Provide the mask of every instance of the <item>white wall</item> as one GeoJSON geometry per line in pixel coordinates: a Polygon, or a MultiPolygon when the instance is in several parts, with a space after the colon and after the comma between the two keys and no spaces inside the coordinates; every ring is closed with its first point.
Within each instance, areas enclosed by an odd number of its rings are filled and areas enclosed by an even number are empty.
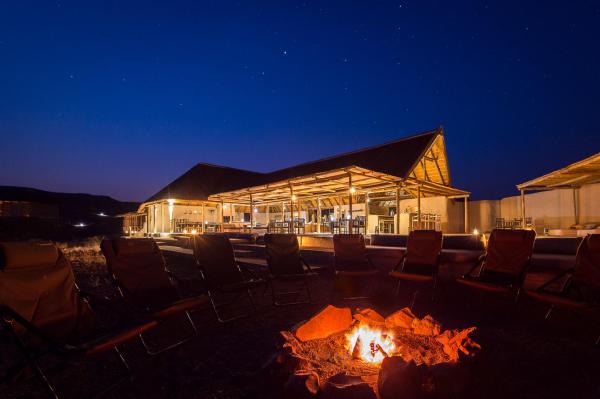
{"type": "Polygon", "coordinates": [[[586,223],[595,222],[600,224],[600,183],[582,186],[579,191],[580,223],[586,223]]]}

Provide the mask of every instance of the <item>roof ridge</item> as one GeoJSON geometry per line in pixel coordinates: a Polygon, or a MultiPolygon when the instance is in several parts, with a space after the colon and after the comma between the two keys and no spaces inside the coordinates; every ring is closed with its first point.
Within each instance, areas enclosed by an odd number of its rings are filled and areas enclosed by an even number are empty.
{"type": "Polygon", "coordinates": [[[250,173],[261,174],[261,175],[266,173],[251,170],[238,168],[229,166],[214,164],[206,162],[197,162],[190,170],[195,168],[199,166],[207,166],[215,168],[226,169],[250,173]]]}
{"type": "Polygon", "coordinates": [[[267,174],[273,174],[281,172],[290,169],[303,166],[310,165],[316,163],[349,155],[379,148],[392,144],[394,144],[413,139],[430,134],[438,133],[439,134],[443,134],[443,130],[441,126],[440,127],[415,134],[409,136],[370,146],[342,153],[337,154],[314,160],[293,165],[279,169],[266,173],[267,174]]]}

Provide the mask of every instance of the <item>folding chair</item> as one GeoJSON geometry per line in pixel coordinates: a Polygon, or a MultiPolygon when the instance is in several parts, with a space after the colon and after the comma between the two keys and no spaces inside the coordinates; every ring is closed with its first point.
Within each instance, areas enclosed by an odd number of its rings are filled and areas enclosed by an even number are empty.
{"type": "Polygon", "coordinates": [[[155,355],[178,346],[190,340],[198,332],[189,312],[209,303],[207,296],[203,295],[182,299],[171,281],[175,278],[166,268],[166,264],[158,246],[153,239],[141,238],[129,239],[120,238],[116,239],[106,239],[101,242],[101,249],[106,259],[108,270],[123,299],[137,311],[157,320],[162,320],[184,314],[192,333],[185,338],[161,348],[152,348],[140,333],[140,339],[148,354],[155,355]]]}
{"type": "MultiPolygon", "coordinates": [[[[592,234],[584,238],[580,244],[577,251],[575,267],[556,276],[535,290],[524,290],[525,294],[537,301],[550,306],[544,319],[548,319],[555,308],[567,310],[582,314],[600,310],[600,234],[592,234]],[[554,285],[563,283],[558,291],[549,289],[554,285]]],[[[600,335],[596,341],[596,345],[600,344],[600,335]]]]}
{"type": "Polygon", "coordinates": [[[219,311],[222,306],[229,306],[236,302],[239,297],[245,294],[247,296],[253,312],[257,312],[252,294],[251,289],[259,285],[267,285],[266,281],[261,278],[245,279],[235,257],[233,248],[227,236],[215,234],[196,236],[194,242],[194,256],[199,267],[203,278],[207,286],[207,290],[208,296],[216,316],[219,322],[224,323],[248,316],[248,313],[223,319],[219,311]],[[230,301],[218,305],[215,297],[218,292],[227,295],[231,294],[235,297],[230,301]]]}
{"type": "MultiPolygon", "coordinates": [[[[353,281],[366,278],[368,281],[367,288],[370,289],[374,279],[378,272],[372,263],[367,253],[363,234],[336,234],[333,236],[334,256],[334,261],[336,284],[337,289],[343,280],[346,279],[353,281]]],[[[359,299],[368,298],[368,296],[347,296],[342,299],[359,299]]]]}
{"type": "MultiPolygon", "coordinates": [[[[442,243],[443,237],[441,232],[433,230],[414,230],[409,233],[406,253],[399,264],[388,274],[392,277],[398,279],[395,294],[398,295],[400,289],[401,281],[408,281],[420,283],[432,283],[433,289],[432,300],[435,300],[438,283],[438,277],[439,261],[442,248],[442,243]]],[[[410,307],[413,307],[417,294],[415,291],[410,307]]]]}
{"type": "Polygon", "coordinates": [[[494,294],[512,296],[516,304],[518,299],[528,266],[532,255],[536,232],[532,230],[520,230],[494,229],[490,236],[486,254],[482,255],[476,264],[464,275],[457,279],[458,283],[467,287],[494,294]],[[479,268],[479,272],[476,276],[472,273],[479,268]]]}
{"type": "Polygon", "coordinates": [[[84,358],[111,351],[118,359],[123,367],[122,375],[98,394],[106,393],[130,377],[130,367],[118,347],[156,326],[157,322],[153,320],[127,325],[107,333],[101,334],[88,300],[83,298],[75,282],[71,267],[64,255],[54,244],[46,243],[13,242],[0,244],[0,325],[12,335],[25,359],[14,364],[0,381],[8,382],[25,369],[31,369],[50,397],[59,398],[56,388],[51,382],[40,360],[48,356],[57,357],[65,363],[75,358],[84,358]]]}
{"type": "Polygon", "coordinates": [[[301,256],[297,236],[294,234],[265,234],[264,239],[266,246],[266,257],[269,273],[269,284],[271,289],[272,299],[275,306],[306,304],[312,302],[311,294],[308,282],[308,278],[317,275],[304,260],[301,256]],[[283,296],[296,295],[302,293],[298,291],[281,292],[277,293],[275,289],[275,281],[302,281],[306,290],[307,300],[303,301],[287,302],[278,302],[277,298],[283,296]]]}

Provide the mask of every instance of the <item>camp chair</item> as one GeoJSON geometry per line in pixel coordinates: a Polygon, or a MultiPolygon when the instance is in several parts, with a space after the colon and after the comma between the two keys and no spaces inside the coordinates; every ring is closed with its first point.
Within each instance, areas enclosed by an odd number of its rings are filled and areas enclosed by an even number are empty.
{"type": "Polygon", "coordinates": [[[247,295],[249,301],[253,312],[256,311],[254,300],[251,291],[252,288],[258,285],[265,285],[266,281],[260,278],[250,279],[245,279],[239,266],[235,258],[234,251],[229,239],[226,235],[213,234],[203,234],[195,237],[194,244],[194,256],[199,267],[203,278],[207,286],[207,290],[208,296],[218,321],[222,323],[229,322],[249,315],[247,313],[229,318],[223,319],[219,311],[222,306],[232,305],[242,295],[247,295]],[[225,303],[217,304],[215,297],[218,292],[226,295],[233,294],[234,298],[230,301],[225,303]]]}
{"type": "MultiPolygon", "coordinates": [[[[377,273],[377,269],[373,265],[367,253],[363,234],[333,234],[334,258],[334,263],[336,283],[338,287],[342,279],[358,280],[359,279],[367,279],[368,283],[366,287],[370,288],[377,273]]],[[[363,299],[369,296],[354,296],[352,297],[343,297],[343,299],[363,299]]]]}
{"type": "MultiPolygon", "coordinates": [[[[564,309],[580,313],[600,310],[600,234],[592,234],[583,239],[579,246],[577,251],[575,267],[556,276],[535,290],[524,290],[529,297],[550,306],[544,318],[548,319],[554,308],[564,309]],[[549,287],[562,282],[562,286],[559,291],[550,291],[549,287]]],[[[600,345],[600,335],[595,343],[600,345]]]]}
{"type": "Polygon", "coordinates": [[[14,339],[25,359],[12,366],[1,380],[3,382],[11,380],[23,370],[30,369],[43,385],[49,396],[53,398],[59,398],[57,391],[46,374],[39,360],[48,355],[56,356],[66,363],[75,356],[83,358],[111,351],[118,359],[123,367],[123,374],[113,383],[107,386],[101,393],[105,393],[130,377],[130,367],[117,347],[158,325],[156,321],[145,321],[116,330],[104,335],[99,334],[94,314],[88,302],[92,297],[84,299],[76,285],[70,264],[63,254],[55,245],[23,242],[0,243],[0,327],[7,330],[14,339]]]}
{"type": "Polygon", "coordinates": [[[304,260],[301,256],[297,236],[294,234],[265,234],[264,241],[266,245],[266,257],[269,273],[269,284],[271,291],[274,306],[302,304],[311,303],[312,299],[308,282],[308,277],[317,275],[304,260]],[[288,281],[302,281],[305,287],[308,299],[306,301],[288,302],[278,302],[276,297],[299,294],[299,291],[275,293],[275,280],[288,281]]]}
{"type": "MultiPolygon", "coordinates": [[[[406,253],[398,265],[388,274],[392,277],[398,279],[395,294],[398,295],[400,289],[401,281],[406,281],[426,283],[431,283],[433,288],[432,300],[435,300],[436,291],[438,283],[438,271],[443,237],[441,232],[433,230],[412,230],[408,236],[406,253]]],[[[416,291],[410,307],[414,306],[416,291]]]]}
{"type": "Polygon", "coordinates": [[[106,259],[108,270],[123,299],[137,311],[142,312],[154,319],[161,320],[177,315],[184,314],[191,329],[191,334],[185,338],[179,341],[161,348],[151,348],[144,337],[140,334],[140,339],[148,354],[154,355],[178,346],[190,340],[198,332],[189,312],[200,307],[208,302],[208,298],[204,295],[183,299],[179,295],[172,283],[173,275],[167,271],[164,259],[154,239],[140,238],[129,239],[119,238],[117,239],[104,239],[101,243],[101,249],[106,259]]]}
{"type": "Polygon", "coordinates": [[[494,229],[490,236],[486,254],[482,255],[468,273],[457,279],[458,283],[471,288],[495,294],[512,296],[515,302],[518,301],[525,274],[532,255],[535,238],[535,230],[520,230],[494,229]],[[479,275],[473,275],[474,271],[479,268],[479,275]]]}

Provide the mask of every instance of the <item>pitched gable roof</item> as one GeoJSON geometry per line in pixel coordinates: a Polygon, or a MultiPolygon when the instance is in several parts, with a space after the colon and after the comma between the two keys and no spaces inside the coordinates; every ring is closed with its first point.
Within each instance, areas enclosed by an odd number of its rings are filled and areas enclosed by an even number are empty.
{"type": "Polygon", "coordinates": [[[182,200],[200,200],[207,199],[209,195],[223,191],[232,190],[246,185],[250,185],[260,181],[264,174],[256,172],[233,168],[202,163],[199,163],[145,201],[149,202],[174,198],[182,200]]]}
{"type": "Polygon", "coordinates": [[[379,145],[342,154],[266,173],[261,173],[232,168],[201,163],[195,166],[144,202],[149,202],[173,198],[184,200],[205,200],[211,195],[258,185],[270,183],[321,172],[355,166],[383,173],[401,178],[412,176],[421,178],[420,174],[425,174],[424,170],[428,169],[430,176],[439,171],[439,182],[449,186],[449,177],[447,168],[442,127],[426,132],[379,145]],[[432,156],[439,156],[443,162],[442,168],[431,166],[426,166],[423,158],[428,154],[432,156]]]}
{"type": "Polygon", "coordinates": [[[417,163],[440,133],[440,128],[427,132],[375,146],[290,167],[270,173],[269,177],[272,182],[310,174],[353,166],[357,166],[367,169],[403,178],[407,177],[417,163]]]}

